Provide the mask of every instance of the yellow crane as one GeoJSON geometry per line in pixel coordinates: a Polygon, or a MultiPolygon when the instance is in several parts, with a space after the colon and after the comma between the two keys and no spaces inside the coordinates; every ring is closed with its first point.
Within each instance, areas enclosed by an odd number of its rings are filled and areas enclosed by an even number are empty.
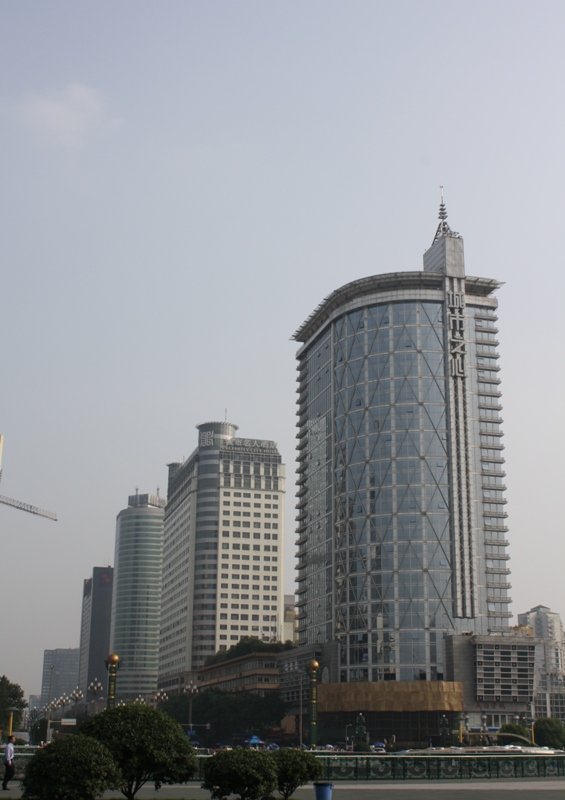
{"type": "MultiPolygon", "coordinates": [[[[57,514],[35,507],[35,506],[0,495],[0,502],[15,508],[21,510],[57,521],[57,514]]],[[[2,476],[2,462],[3,440],[4,436],[0,434],[0,481],[2,476]]]]}

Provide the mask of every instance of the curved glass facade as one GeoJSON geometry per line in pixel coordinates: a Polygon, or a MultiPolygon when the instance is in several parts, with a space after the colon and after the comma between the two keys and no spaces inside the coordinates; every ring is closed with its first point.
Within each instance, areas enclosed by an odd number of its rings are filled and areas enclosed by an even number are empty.
{"type": "Polygon", "coordinates": [[[449,483],[447,475],[447,439],[443,309],[442,303],[408,302],[367,306],[343,316],[334,324],[336,541],[336,636],[348,631],[341,658],[342,668],[350,667],[349,680],[369,680],[369,668],[375,681],[386,679],[399,661],[400,681],[437,677],[437,628],[449,627],[451,607],[449,515],[449,483]],[[432,664],[430,676],[425,670],[432,664]]]}
{"type": "Polygon", "coordinates": [[[163,533],[165,500],[147,495],[130,496],[130,506],[118,515],[116,533],[114,585],[112,608],[111,651],[120,655],[121,665],[117,682],[117,697],[134,697],[140,694],[145,696],[157,691],[163,533]]]}
{"type": "Polygon", "coordinates": [[[339,640],[341,681],[441,680],[445,677],[444,635],[466,631],[483,634],[508,630],[508,610],[504,498],[495,325],[495,281],[422,272],[376,276],[342,287],[325,300],[294,337],[304,343],[298,355],[298,612],[299,644],[339,640]]]}

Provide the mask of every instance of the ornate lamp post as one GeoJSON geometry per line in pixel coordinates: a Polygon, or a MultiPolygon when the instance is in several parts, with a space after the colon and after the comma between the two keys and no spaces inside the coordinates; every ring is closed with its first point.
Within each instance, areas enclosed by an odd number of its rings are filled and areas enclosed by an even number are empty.
{"type": "Polygon", "coordinates": [[[310,674],[310,744],[312,749],[315,749],[317,744],[317,672],[319,668],[319,664],[314,658],[308,663],[307,667],[310,674]]]}
{"type": "Polygon", "coordinates": [[[91,694],[93,699],[94,707],[94,713],[97,713],[96,701],[99,693],[103,691],[103,687],[99,680],[95,677],[87,687],[87,692],[91,694]]]}
{"type": "Polygon", "coordinates": [[[64,694],[59,698],[59,704],[61,708],[61,721],[64,717],[64,714],[66,706],[68,706],[71,702],[68,696],[64,694]]]}
{"type": "Polygon", "coordinates": [[[189,731],[192,731],[192,718],[193,700],[196,694],[198,694],[199,689],[191,679],[184,689],[184,693],[187,694],[189,703],[189,712],[188,721],[189,731]]]}
{"type": "Polygon", "coordinates": [[[156,695],[155,698],[155,704],[160,705],[164,703],[168,700],[168,696],[166,692],[163,690],[159,690],[156,695]]]}
{"type": "Polygon", "coordinates": [[[77,707],[79,702],[84,699],[84,695],[82,691],[77,686],[70,695],[70,699],[74,702],[74,713],[76,719],[77,711],[77,707]]]}
{"type": "Polygon", "coordinates": [[[133,702],[138,705],[145,704],[146,701],[145,700],[142,696],[143,695],[138,695],[138,696],[133,702]]]}
{"type": "Polygon", "coordinates": [[[105,663],[106,668],[108,672],[108,687],[107,708],[111,708],[115,706],[115,701],[116,681],[117,673],[121,665],[119,656],[115,653],[109,655],[105,663]]]}

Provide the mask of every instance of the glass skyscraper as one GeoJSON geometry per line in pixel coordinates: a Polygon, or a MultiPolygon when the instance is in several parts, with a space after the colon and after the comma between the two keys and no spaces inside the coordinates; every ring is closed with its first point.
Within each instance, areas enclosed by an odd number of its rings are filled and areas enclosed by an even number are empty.
{"type": "Polygon", "coordinates": [[[114,571],[112,567],[94,567],[92,577],[84,581],[81,625],[78,687],[87,699],[87,687],[92,681],[103,680],[105,673],[105,661],[110,652],[110,638],[111,616],[114,571]]]}
{"type": "Polygon", "coordinates": [[[340,681],[443,680],[445,671],[444,635],[467,632],[479,634],[508,631],[508,575],[496,309],[497,280],[465,276],[462,238],[450,229],[443,201],[436,235],[424,258],[424,271],[381,274],[354,281],[331,293],[293,336],[301,345],[298,354],[298,644],[336,640],[340,642],[340,681]]]}
{"type": "Polygon", "coordinates": [[[117,697],[131,698],[148,695],[157,691],[159,633],[164,513],[166,501],[158,496],[137,493],[128,498],[128,507],[118,514],[116,529],[114,579],[110,644],[111,652],[119,655],[121,662],[117,683],[117,697]]]}

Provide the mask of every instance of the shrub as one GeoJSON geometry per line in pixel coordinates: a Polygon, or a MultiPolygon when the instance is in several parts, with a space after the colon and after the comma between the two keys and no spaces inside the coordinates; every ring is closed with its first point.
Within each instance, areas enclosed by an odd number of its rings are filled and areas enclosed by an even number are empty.
{"type": "Polygon", "coordinates": [[[353,751],[360,753],[371,753],[372,751],[370,746],[367,742],[359,741],[353,745],[353,751]]]}
{"type": "Polygon", "coordinates": [[[89,719],[81,729],[80,735],[98,740],[109,749],[122,774],[120,790],[128,800],[132,800],[139,789],[148,781],[153,782],[157,790],[163,784],[171,784],[189,780],[196,770],[197,762],[191,746],[180,725],[161,711],[142,705],[130,705],[106,710],[89,719]]]}
{"type": "Polygon", "coordinates": [[[102,795],[105,790],[118,787],[121,775],[108,749],[98,742],[73,734],[56,740],[44,748],[37,751],[27,765],[22,783],[23,792],[22,797],[28,800],[91,800],[102,795]]]}
{"type": "Polygon", "coordinates": [[[563,748],[565,744],[565,728],[559,719],[542,717],[537,719],[534,726],[534,736],[536,744],[553,748],[563,748]]]}
{"type": "Polygon", "coordinates": [[[310,781],[316,780],[323,772],[322,762],[313,754],[309,752],[285,749],[280,749],[273,756],[277,771],[277,787],[280,794],[287,800],[297,788],[310,781]]]}
{"type": "Polygon", "coordinates": [[[513,744],[520,745],[525,744],[530,741],[530,736],[528,730],[520,724],[512,723],[505,723],[499,729],[497,737],[497,742],[502,745],[513,744]],[[505,733],[512,735],[504,736],[505,733]]]}
{"type": "Polygon", "coordinates": [[[205,760],[203,769],[204,775],[203,788],[211,792],[211,796],[217,800],[224,798],[231,794],[237,794],[240,800],[259,800],[271,794],[277,784],[277,772],[273,756],[268,753],[250,750],[234,750],[219,752],[211,758],[205,760]]]}

